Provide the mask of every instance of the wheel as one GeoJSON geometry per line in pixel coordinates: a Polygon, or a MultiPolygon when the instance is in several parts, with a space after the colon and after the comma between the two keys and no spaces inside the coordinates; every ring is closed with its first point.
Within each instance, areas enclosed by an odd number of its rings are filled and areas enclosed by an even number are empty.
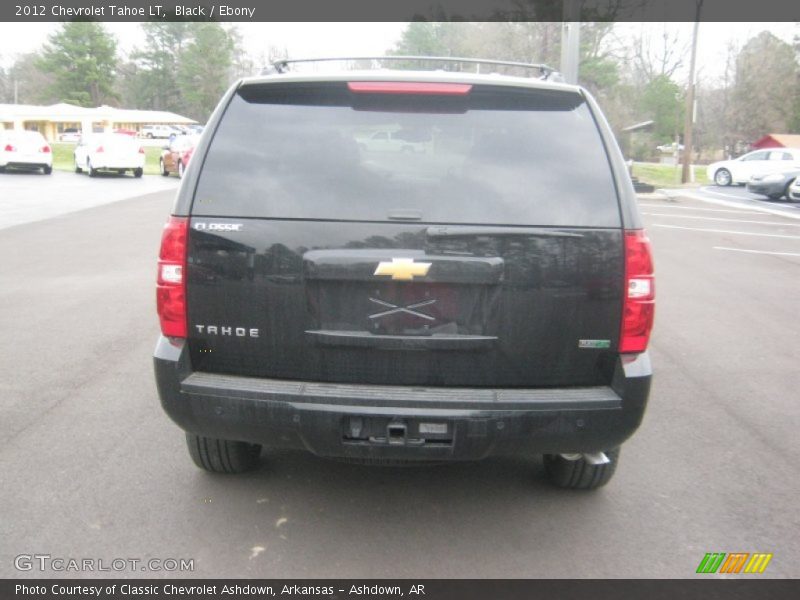
{"type": "Polygon", "coordinates": [[[560,455],[544,455],[544,463],[547,474],[553,484],[562,488],[587,490],[599,488],[609,482],[616,469],[619,458],[620,449],[616,448],[605,452],[610,461],[606,464],[598,465],[589,464],[583,457],[576,460],[569,460],[560,455]]]}
{"type": "Polygon", "coordinates": [[[90,161],[87,157],[87,170],[90,178],[91,177],[96,177],[98,173],[97,169],[93,168],[90,161]]]}
{"type": "Polygon", "coordinates": [[[769,194],[768,197],[771,200],[779,200],[783,197],[783,193],[779,194],[769,194]]]}
{"type": "Polygon", "coordinates": [[[186,433],[186,440],[190,456],[196,465],[200,468],[213,473],[241,473],[251,470],[257,466],[261,449],[261,445],[237,441],[233,441],[207,437],[186,433]]]}
{"type": "Polygon", "coordinates": [[[79,174],[83,172],[83,169],[79,166],[76,158],[74,156],[74,171],[79,174]]]}
{"type": "Polygon", "coordinates": [[[146,137],[149,139],[153,139],[153,134],[151,133],[147,133],[146,137]]]}
{"type": "Polygon", "coordinates": [[[133,170],[133,174],[135,178],[141,178],[143,174],[143,168],[137,168],[133,170]]]}
{"type": "Polygon", "coordinates": [[[185,168],[181,160],[178,163],[178,176],[179,178],[183,178],[185,170],[185,168]]]}
{"type": "Polygon", "coordinates": [[[166,170],[165,164],[162,157],[161,159],[160,157],[159,164],[160,172],[162,176],[169,176],[169,172],[170,171],[166,170]]]}
{"type": "Polygon", "coordinates": [[[730,173],[727,169],[723,168],[716,171],[714,175],[714,181],[716,185],[721,186],[728,186],[732,184],[732,178],[730,173]]]}
{"type": "Polygon", "coordinates": [[[50,175],[52,172],[52,166],[46,165],[42,167],[43,174],[48,175],[50,175]]]}

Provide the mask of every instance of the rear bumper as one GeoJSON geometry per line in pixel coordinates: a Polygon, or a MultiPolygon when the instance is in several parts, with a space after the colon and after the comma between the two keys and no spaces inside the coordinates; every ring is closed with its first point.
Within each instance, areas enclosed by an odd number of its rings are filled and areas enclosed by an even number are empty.
{"type": "Polygon", "coordinates": [[[35,159],[33,160],[18,160],[0,161],[0,167],[8,168],[31,169],[36,169],[44,167],[52,167],[52,161],[35,159]]]}
{"type": "Polygon", "coordinates": [[[651,370],[648,354],[618,360],[612,386],[553,389],[423,388],[395,386],[356,385],[277,380],[191,372],[185,346],[160,337],[154,358],[157,387],[163,408],[182,430],[210,437],[251,442],[274,447],[304,448],[320,456],[373,460],[472,460],[500,454],[596,452],[616,447],[632,435],[641,422],[650,388],[651,370]]]}
{"type": "Polygon", "coordinates": [[[142,169],[144,165],[143,161],[135,163],[128,161],[107,161],[102,163],[98,162],[96,165],[92,160],[92,165],[95,169],[102,170],[127,170],[142,169]]]}

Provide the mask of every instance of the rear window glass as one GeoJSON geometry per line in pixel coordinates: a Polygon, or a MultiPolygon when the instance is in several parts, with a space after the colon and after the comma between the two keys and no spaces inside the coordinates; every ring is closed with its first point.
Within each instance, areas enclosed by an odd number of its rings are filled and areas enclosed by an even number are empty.
{"type": "Polygon", "coordinates": [[[294,84],[245,86],[233,97],[212,140],[197,186],[192,213],[203,216],[382,221],[394,219],[412,219],[432,223],[500,224],[613,227],[620,224],[615,188],[609,162],[595,122],[582,96],[570,92],[477,86],[466,96],[431,96],[351,93],[344,82],[324,85],[294,84]]]}

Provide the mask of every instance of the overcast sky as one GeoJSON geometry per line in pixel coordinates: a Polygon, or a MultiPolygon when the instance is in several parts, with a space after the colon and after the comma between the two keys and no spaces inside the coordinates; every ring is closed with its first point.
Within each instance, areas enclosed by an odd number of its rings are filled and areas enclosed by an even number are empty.
{"type": "MultiPolygon", "coordinates": [[[[406,23],[236,23],[247,50],[253,57],[258,57],[262,52],[266,55],[271,46],[287,49],[292,58],[306,57],[382,55],[397,42],[406,23]]],[[[792,41],[794,35],[800,36],[800,26],[796,23],[702,23],[700,27],[698,61],[701,76],[713,80],[724,66],[724,59],[728,43],[731,39],[741,46],[752,36],[765,29],[788,42],[792,41]]],[[[58,27],[59,23],[13,23],[1,22],[0,27],[0,62],[7,67],[16,55],[38,49],[50,33],[58,27]]],[[[103,23],[115,35],[123,53],[143,44],[143,32],[138,23],[103,23]]],[[[627,32],[650,31],[658,32],[664,25],[653,23],[622,23],[618,27],[623,35],[627,32]]],[[[667,27],[676,29],[689,40],[692,28],[692,23],[667,23],[667,27]]]]}

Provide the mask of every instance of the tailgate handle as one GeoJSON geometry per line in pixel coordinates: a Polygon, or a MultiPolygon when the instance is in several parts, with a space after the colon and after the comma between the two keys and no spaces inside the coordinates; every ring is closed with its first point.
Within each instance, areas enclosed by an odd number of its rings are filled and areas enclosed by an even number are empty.
{"type": "Polygon", "coordinates": [[[306,334],[312,341],[321,346],[334,347],[351,347],[390,350],[453,350],[474,351],[487,350],[493,347],[498,338],[494,336],[448,334],[434,334],[429,336],[383,335],[360,331],[322,330],[306,330],[306,334]]]}

